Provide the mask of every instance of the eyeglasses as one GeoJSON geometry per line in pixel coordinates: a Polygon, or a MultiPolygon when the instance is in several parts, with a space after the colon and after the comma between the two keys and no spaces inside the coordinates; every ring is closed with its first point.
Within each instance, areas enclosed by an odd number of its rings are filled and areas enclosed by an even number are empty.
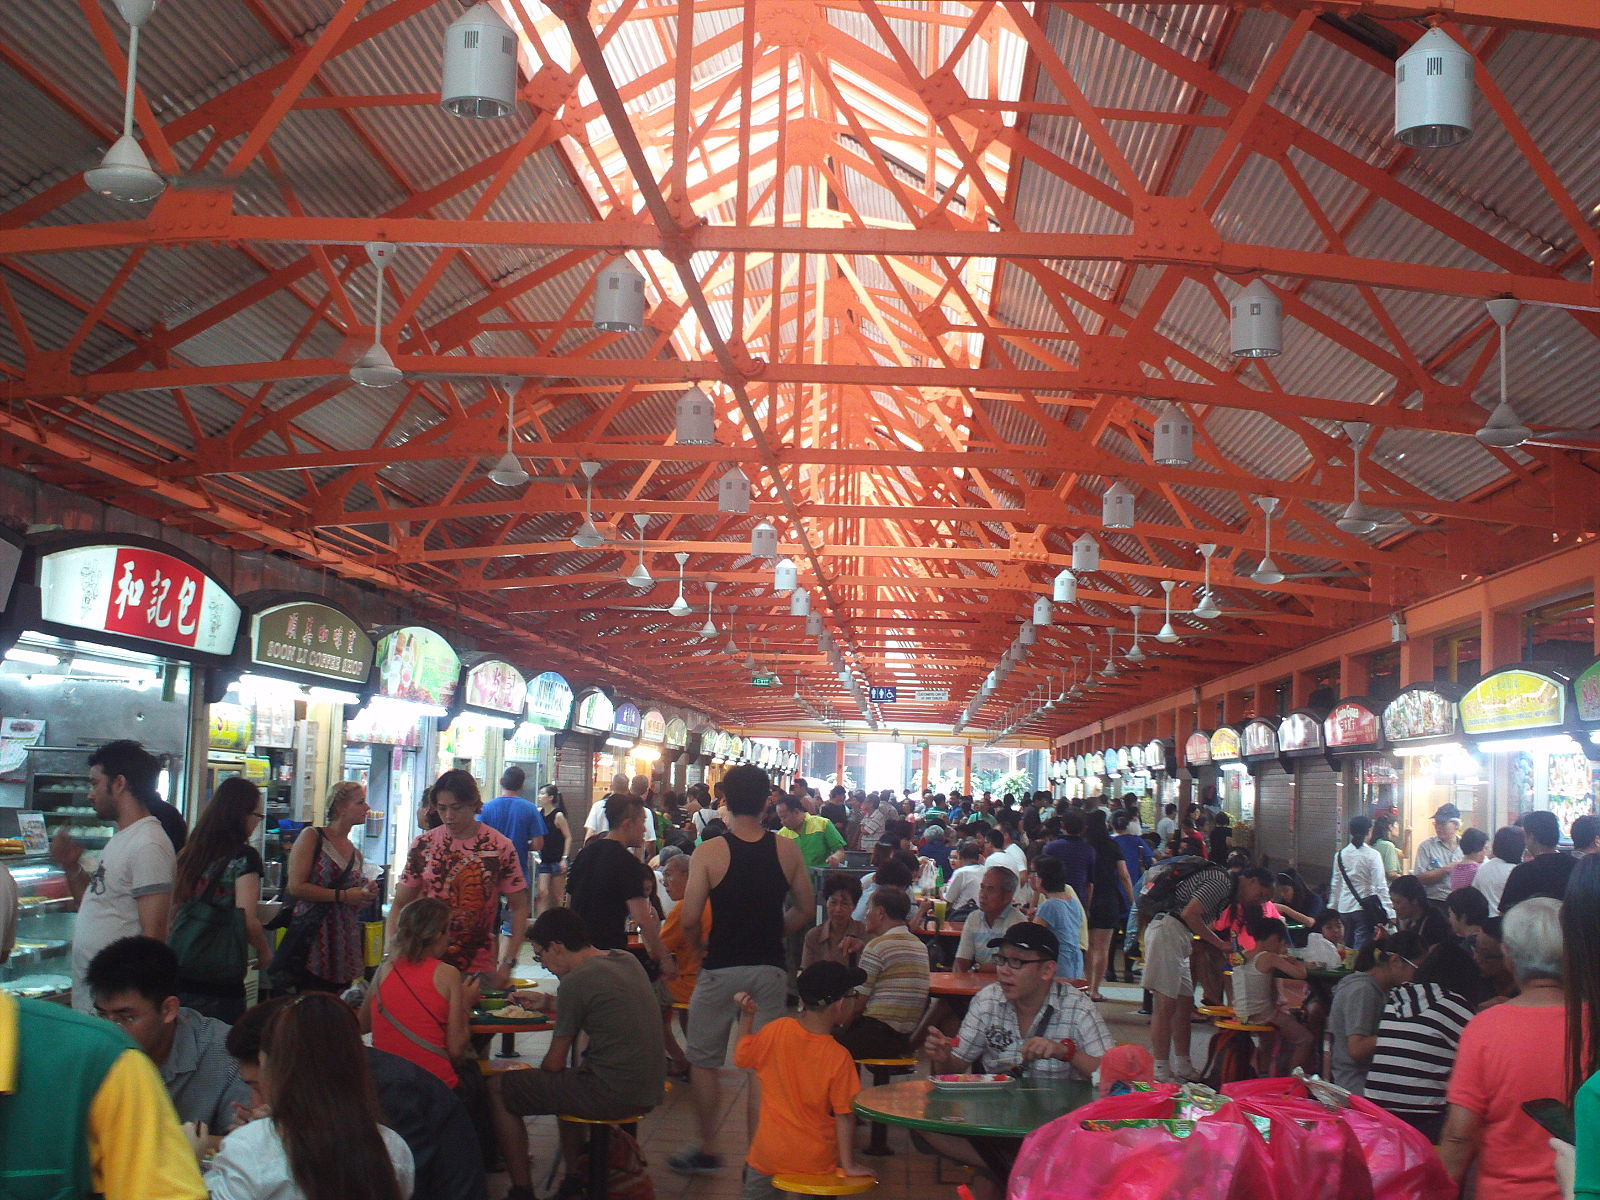
{"type": "Polygon", "coordinates": [[[97,1016],[121,1027],[129,1027],[140,1019],[143,1014],[127,1010],[119,1010],[112,1012],[108,1012],[97,1007],[95,1011],[97,1016]]]}
{"type": "Polygon", "coordinates": [[[996,954],[993,959],[996,966],[1018,971],[1027,965],[1046,962],[1055,960],[1040,958],[1022,958],[1006,955],[996,954]]]}
{"type": "Polygon", "coordinates": [[[1420,969],[1418,964],[1402,956],[1396,955],[1395,957],[1403,963],[1414,970],[1420,969]]]}

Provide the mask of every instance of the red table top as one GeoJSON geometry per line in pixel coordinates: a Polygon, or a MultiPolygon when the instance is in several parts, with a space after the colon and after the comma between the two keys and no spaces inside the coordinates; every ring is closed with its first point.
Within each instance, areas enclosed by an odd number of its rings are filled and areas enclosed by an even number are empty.
{"type": "Polygon", "coordinates": [[[956,996],[974,996],[983,988],[997,981],[997,975],[992,972],[969,971],[961,972],[930,972],[930,990],[933,995],[956,996]]]}

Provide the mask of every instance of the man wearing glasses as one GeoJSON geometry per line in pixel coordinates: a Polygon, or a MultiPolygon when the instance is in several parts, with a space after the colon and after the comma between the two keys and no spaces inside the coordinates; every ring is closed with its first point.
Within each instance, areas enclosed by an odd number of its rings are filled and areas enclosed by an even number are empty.
{"type": "Polygon", "coordinates": [[[1024,1075],[1048,1079],[1089,1080],[1103,1055],[1114,1044],[1104,1023],[1087,997],[1069,984],[1055,979],[1059,941],[1047,926],[1020,922],[990,942],[999,979],[976,994],[954,1043],[938,1028],[930,1028],[923,1048],[934,1072],[1007,1073],[1018,1069],[1024,1075]]]}

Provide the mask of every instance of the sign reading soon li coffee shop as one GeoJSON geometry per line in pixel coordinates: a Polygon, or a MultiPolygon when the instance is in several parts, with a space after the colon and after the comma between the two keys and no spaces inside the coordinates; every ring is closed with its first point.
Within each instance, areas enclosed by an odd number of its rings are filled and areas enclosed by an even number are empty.
{"type": "Polygon", "coordinates": [[[250,658],[252,665],[281,668],[361,687],[370,677],[374,653],[373,642],[354,620],[335,608],[312,602],[291,602],[273,606],[256,613],[251,621],[250,658]]]}

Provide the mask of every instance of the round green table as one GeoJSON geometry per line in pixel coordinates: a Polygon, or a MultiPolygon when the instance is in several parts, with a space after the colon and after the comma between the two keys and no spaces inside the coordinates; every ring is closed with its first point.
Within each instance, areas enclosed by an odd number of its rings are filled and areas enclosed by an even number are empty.
{"type": "Polygon", "coordinates": [[[1096,1099],[1094,1085],[1088,1082],[1023,1080],[1009,1086],[987,1089],[937,1089],[929,1080],[913,1080],[864,1089],[855,1097],[854,1111],[867,1120],[905,1127],[914,1130],[967,1138],[987,1166],[1004,1182],[1026,1134],[1096,1099]]]}

